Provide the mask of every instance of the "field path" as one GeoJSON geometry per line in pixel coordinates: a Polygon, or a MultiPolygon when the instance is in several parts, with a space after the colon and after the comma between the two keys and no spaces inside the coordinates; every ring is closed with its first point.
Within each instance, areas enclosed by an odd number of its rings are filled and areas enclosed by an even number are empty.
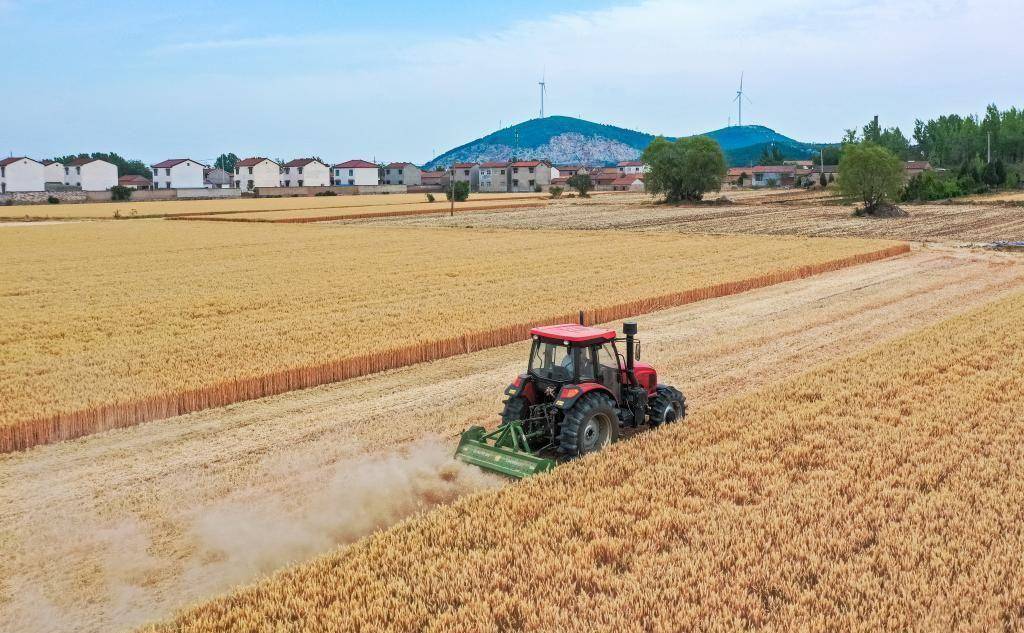
{"type": "MultiPolygon", "coordinates": [[[[175,609],[362,534],[426,505],[380,508],[373,504],[397,501],[442,467],[458,431],[473,423],[494,424],[504,386],[520,369],[527,345],[520,343],[298,392],[238,404],[0,456],[0,631],[110,631],[167,616],[175,609]]],[[[805,370],[815,364],[848,355],[1024,288],[1024,260],[1014,255],[928,247],[910,255],[639,317],[644,359],[660,369],[663,381],[683,388],[694,409],[805,370]]],[[[438,501],[491,483],[461,478],[464,488],[417,488],[418,497],[438,501]]]]}

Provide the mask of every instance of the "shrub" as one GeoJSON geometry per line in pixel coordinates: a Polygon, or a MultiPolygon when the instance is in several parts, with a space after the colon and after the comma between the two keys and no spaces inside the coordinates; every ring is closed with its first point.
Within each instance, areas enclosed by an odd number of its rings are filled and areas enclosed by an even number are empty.
{"type": "Polygon", "coordinates": [[[887,149],[870,142],[847,144],[844,150],[839,169],[840,175],[839,184],[840,190],[847,199],[861,202],[863,206],[862,213],[872,213],[882,205],[897,200],[903,187],[903,163],[897,156],[887,149]]]}
{"type": "Polygon", "coordinates": [[[435,198],[433,194],[431,193],[426,193],[426,198],[428,203],[432,203],[435,202],[435,198]]]}
{"type": "Polygon", "coordinates": [[[578,173],[567,179],[567,184],[578,192],[579,197],[585,198],[588,197],[588,192],[593,189],[593,183],[589,174],[578,173]]]}
{"type": "Polygon", "coordinates": [[[550,197],[554,199],[560,198],[563,192],[563,188],[559,186],[551,186],[549,190],[550,197]]]}
{"type": "Polygon", "coordinates": [[[454,183],[446,192],[446,196],[448,200],[452,200],[454,194],[454,202],[463,202],[468,200],[470,191],[469,181],[459,181],[454,183]]]}
{"type": "Polygon", "coordinates": [[[115,201],[126,201],[130,199],[133,191],[127,187],[119,185],[117,185],[111,188],[111,198],[115,201]]]}
{"type": "Polygon", "coordinates": [[[319,192],[314,195],[320,197],[327,196],[337,196],[338,194],[334,191],[330,190],[326,190],[326,191],[319,192]]]}
{"type": "Polygon", "coordinates": [[[900,196],[901,201],[926,201],[946,199],[963,195],[963,191],[955,178],[944,178],[931,171],[926,171],[916,175],[908,181],[900,196]]]}
{"type": "Polygon", "coordinates": [[[829,181],[824,172],[822,172],[819,177],[819,184],[822,188],[827,187],[829,181]]]}
{"type": "Polygon", "coordinates": [[[58,204],[61,202],[60,199],[55,196],[50,195],[52,196],[48,196],[47,201],[50,204],[58,204]]]}
{"type": "Polygon", "coordinates": [[[681,138],[671,143],[662,137],[657,137],[644,151],[643,160],[650,168],[645,180],[646,190],[653,195],[663,194],[666,202],[677,203],[685,200],[696,201],[701,199],[706,192],[719,190],[727,169],[724,155],[718,143],[707,137],[681,138]]]}

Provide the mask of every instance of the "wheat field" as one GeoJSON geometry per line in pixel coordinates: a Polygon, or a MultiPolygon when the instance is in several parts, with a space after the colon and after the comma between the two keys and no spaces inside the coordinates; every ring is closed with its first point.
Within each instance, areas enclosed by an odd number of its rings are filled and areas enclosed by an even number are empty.
{"type": "Polygon", "coordinates": [[[0,271],[0,350],[0,450],[10,450],[310,386],[520,340],[534,323],[573,321],[581,308],[591,323],[728,294],[905,252],[906,245],[882,241],[655,235],[431,229],[384,229],[369,227],[202,223],[143,220],[117,223],[83,223],[0,229],[0,245],[6,264],[0,271]]]}
{"type": "Polygon", "coordinates": [[[1020,630],[1024,623],[1024,437],[1020,415],[1024,393],[1024,295],[1016,295],[869,351],[697,413],[685,423],[664,428],[503,490],[471,496],[226,596],[187,611],[153,631],[180,633],[331,630],[446,631],[656,631],[767,629],[821,631],[1020,630]]]}
{"type": "Polygon", "coordinates": [[[180,216],[173,219],[213,221],[297,223],[387,217],[417,216],[457,212],[533,208],[545,206],[548,202],[544,200],[527,198],[511,199],[472,199],[465,202],[457,202],[453,205],[441,196],[433,203],[423,202],[370,206],[353,206],[334,208],[296,209],[292,210],[224,213],[199,215],[180,216]]]}

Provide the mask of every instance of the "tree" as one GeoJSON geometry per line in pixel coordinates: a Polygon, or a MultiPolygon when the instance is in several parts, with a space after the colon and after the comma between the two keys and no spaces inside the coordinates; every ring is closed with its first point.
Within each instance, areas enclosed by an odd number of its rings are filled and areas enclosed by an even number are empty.
{"type": "Polygon", "coordinates": [[[589,174],[583,173],[577,173],[566,180],[566,184],[577,191],[580,197],[588,197],[588,192],[593,189],[593,183],[589,174]]]}
{"type": "Polygon", "coordinates": [[[696,201],[701,199],[705,192],[719,190],[727,169],[724,155],[718,143],[708,137],[696,136],[669,142],[663,137],[655,138],[643,153],[642,160],[650,168],[645,180],[645,189],[653,195],[664,194],[666,202],[673,204],[686,200],[696,201]]]}
{"type": "Polygon", "coordinates": [[[119,185],[111,187],[111,199],[115,201],[126,201],[130,199],[133,191],[127,187],[119,185]]]}
{"type": "Polygon", "coordinates": [[[784,161],[784,155],[775,144],[765,145],[757,164],[766,166],[771,165],[782,165],[784,161]]]}
{"type": "Polygon", "coordinates": [[[744,171],[742,172],[741,172],[738,178],[738,186],[742,187],[745,181],[749,179],[750,177],[748,173],[744,171]]]}
{"type": "Polygon", "coordinates": [[[446,190],[446,196],[449,201],[453,200],[454,195],[454,202],[463,202],[469,199],[470,187],[468,181],[458,181],[446,190]]]}
{"type": "Polygon", "coordinates": [[[229,173],[234,173],[236,163],[240,160],[238,156],[233,153],[229,153],[225,154],[221,154],[216,160],[213,167],[221,169],[229,173]]]}
{"type": "Polygon", "coordinates": [[[828,180],[824,172],[822,172],[819,177],[819,183],[822,188],[826,187],[828,183],[828,180]]]}
{"type": "Polygon", "coordinates": [[[845,198],[862,202],[864,206],[861,213],[875,213],[882,204],[890,203],[897,199],[903,186],[903,162],[891,151],[874,143],[866,141],[850,145],[845,148],[839,168],[839,188],[845,198]]]}

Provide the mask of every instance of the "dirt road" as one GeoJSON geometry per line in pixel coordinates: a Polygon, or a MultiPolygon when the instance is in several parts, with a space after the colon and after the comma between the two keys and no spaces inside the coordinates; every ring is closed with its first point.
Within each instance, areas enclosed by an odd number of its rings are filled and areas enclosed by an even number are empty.
{"type": "MultiPolygon", "coordinates": [[[[174,609],[399,520],[402,516],[496,482],[473,471],[452,467],[448,459],[457,432],[472,423],[494,423],[504,385],[518,372],[525,356],[526,344],[516,344],[327,386],[165,420],[0,457],[0,631],[106,631],[123,629],[170,614],[174,609]]],[[[865,348],[1024,287],[1024,260],[1018,256],[938,248],[918,251],[911,255],[639,317],[645,359],[659,368],[663,381],[682,387],[694,409],[865,348]]]]}

